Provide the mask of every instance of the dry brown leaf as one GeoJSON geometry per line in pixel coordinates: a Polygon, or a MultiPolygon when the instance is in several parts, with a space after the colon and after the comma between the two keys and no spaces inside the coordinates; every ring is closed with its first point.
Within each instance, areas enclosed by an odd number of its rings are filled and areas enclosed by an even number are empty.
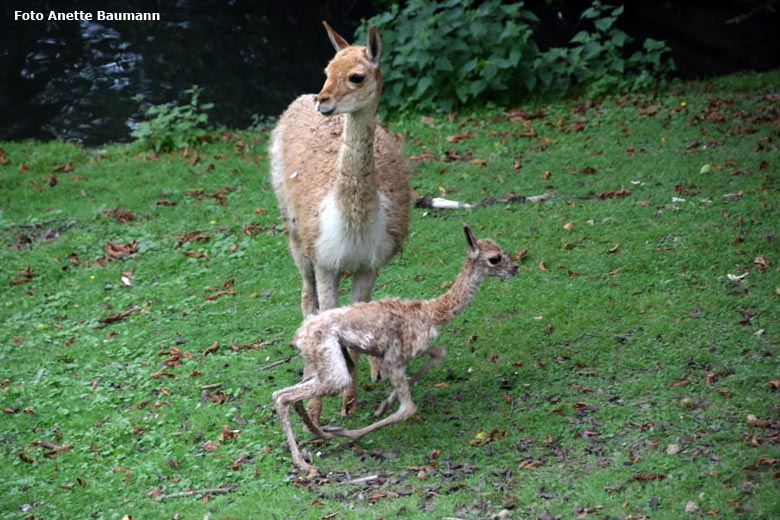
{"type": "Polygon", "coordinates": [[[470,131],[464,131],[456,134],[445,137],[445,141],[449,143],[457,143],[463,140],[471,138],[475,135],[470,131]]]}
{"type": "Polygon", "coordinates": [[[761,269],[761,270],[765,269],[769,267],[769,263],[764,256],[760,256],[754,259],[754,265],[755,265],[757,269],[761,269]]]}
{"type": "Polygon", "coordinates": [[[426,151],[420,154],[411,156],[409,159],[413,162],[417,162],[429,159],[435,159],[436,157],[433,153],[426,151]]]}
{"type": "Polygon", "coordinates": [[[26,268],[18,271],[17,273],[18,277],[9,281],[9,285],[20,285],[29,282],[33,277],[33,271],[31,266],[27,266],[26,268]]]}
{"type": "Polygon", "coordinates": [[[220,345],[218,341],[214,341],[211,346],[210,346],[204,350],[201,354],[201,356],[205,356],[212,353],[216,352],[220,345]]]}
{"type": "Polygon", "coordinates": [[[214,442],[214,441],[209,440],[204,442],[201,446],[204,451],[210,452],[215,451],[219,449],[219,445],[214,442]]]}

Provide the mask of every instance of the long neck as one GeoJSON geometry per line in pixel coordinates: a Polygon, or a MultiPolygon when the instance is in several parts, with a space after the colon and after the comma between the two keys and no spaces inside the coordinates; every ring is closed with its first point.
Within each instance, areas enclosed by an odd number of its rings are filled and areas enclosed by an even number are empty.
{"type": "Polygon", "coordinates": [[[344,125],[341,144],[338,157],[336,181],[334,187],[336,202],[342,214],[348,221],[356,225],[366,222],[366,217],[375,211],[379,203],[374,161],[374,140],[376,128],[376,111],[370,109],[344,114],[344,125]]]}
{"type": "Polygon", "coordinates": [[[475,296],[479,286],[484,278],[484,274],[477,269],[474,263],[467,259],[464,264],[456,280],[447,292],[440,296],[432,300],[428,300],[429,308],[434,322],[434,326],[442,325],[452,320],[467,308],[475,296]]]}

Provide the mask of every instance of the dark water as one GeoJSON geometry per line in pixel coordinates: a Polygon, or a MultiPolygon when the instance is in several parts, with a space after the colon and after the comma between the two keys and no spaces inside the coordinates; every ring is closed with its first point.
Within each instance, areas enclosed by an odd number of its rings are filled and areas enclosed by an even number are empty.
{"type": "Polygon", "coordinates": [[[278,1],[105,1],[30,2],[20,1],[3,3],[0,26],[2,49],[0,68],[0,139],[39,138],[58,138],[92,144],[129,139],[130,128],[139,117],[139,104],[132,98],[140,94],[153,105],[179,99],[182,91],[194,84],[203,87],[202,102],[215,102],[215,108],[209,112],[210,121],[243,129],[251,124],[253,115],[278,114],[297,94],[320,90],[323,66],[334,52],[319,21],[327,18],[350,39],[361,18],[374,12],[351,2],[319,2],[315,8],[278,1]],[[36,21],[12,21],[16,9],[28,12],[71,11],[160,12],[160,22],[36,21]]]}
{"type": "MultiPolygon", "coordinates": [[[[333,51],[319,21],[326,19],[349,40],[361,19],[372,16],[379,8],[371,2],[355,0],[324,0],[319,2],[227,0],[140,0],[106,1],[88,0],[44,1],[4,0],[0,9],[0,139],[53,138],[78,141],[88,145],[128,140],[131,127],[139,118],[139,105],[132,98],[140,94],[153,105],[178,100],[182,92],[195,83],[203,88],[202,101],[216,104],[209,114],[211,123],[237,128],[249,127],[254,115],[277,115],[299,93],[318,91],[323,81],[322,70],[333,51]],[[14,21],[14,10],[43,12],[160,12],[160,22],[36,21],[14,21]]],[[[648,36],[669,41],[682,76],[690,77],[780,66],[780,41],[774,34],[779,26],[780,1],[721,1],[707,2],[628,2],[619,26],[640,41],[648,36]]],[[[524,3],[542,19],[535,33],[541,46],[564,45],[581,27],[579,15],[591,2],[587,0],[537,0],[524,3]]]]}

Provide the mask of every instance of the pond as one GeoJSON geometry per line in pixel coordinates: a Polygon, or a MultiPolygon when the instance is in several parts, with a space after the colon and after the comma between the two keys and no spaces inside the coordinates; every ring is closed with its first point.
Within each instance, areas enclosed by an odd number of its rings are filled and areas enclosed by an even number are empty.
{"type": "MultiPolygon", "coordinates": [[[[322,69],[334,52],[319,21],[327,20],[348,40],[361,21],[392,3],[386,0],[322,0],[314,4],[276,0],[123,0],[108,2],[101,0],[5,0],[0,7],[0,139],[57,138],[90,145],[129,140],[131,128],[140,118],[136,95],[153,104],[182,101],[182,91],[196,84],[203,88],[201,102],[214,102],[215,108],[209,112],[210,123],[239,129],[250,126],[256,116],[277,116],[297,94],[319,91],[323,78],[322,69]],[[98,11],[159,13],[160,21],[98,21],[98,11]],[[93,13],[92,20],[14,20],[17,9],[24,13],[36,12],[47,18],[49,13],[93,13]]],[[[646,36],[669,42],[681,77],[693,77],[780,66],[780,40],[773,35],[780,23],[776,0],[764,2],[733,2],[722,0],[700,3],[653,1],[628,3],[618,25],[640,43],[646,36]]],[[[578,15],[591,4],[590,0],[528,0],[524,4],[540,18],[534,34],[541,47],[564,45],[583,25],[578,15]]]]}
{"type": "Polygon", "coordinates": [[[292,99],[303,92],[317,92],[322,84],[324,65],[334,52],[319,21],[326,18],[350,38],[362,17],[372,16],[373,10],[355,7],[355,2],[323,2],[316,8],[291,9],[288,2],[216,1],[203,0],[94,2],[73,0],[66,2],[20,2],[16,10],[4,5],[0,27],[4,64],[0,77],[0,139],[57,138],[93,145],[111,141],[125,141],[139,116],[139,103],[133,99],[139,95],[153,105],[182,99],[182,92],[195,83],[204,89],[200,100],[216,104],[209,114],[212,123],[238,128],[248,128],[254,116],[279,114],[292,99]],[[54,21],[14,20],[14,11],[20,9],[28,16],[32,11],[46,18],[51,10],[60,13],[92,13],[91,20],[54,21]],[[97,21],[97,11],[160,13],[160,21],[97,21]]]}

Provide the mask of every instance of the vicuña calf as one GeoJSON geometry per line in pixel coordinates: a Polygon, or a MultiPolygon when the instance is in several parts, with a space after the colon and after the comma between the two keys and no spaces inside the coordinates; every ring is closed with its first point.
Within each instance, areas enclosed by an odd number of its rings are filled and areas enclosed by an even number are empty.
{"type": "Polygon", "coordinates": [[[416,407],[411,398],[409,385],[442,361],[444,354],[443,348],[429,348],[429,340],[437,336],[437,328],[453,319],[467,307],[474,297],[481,282],[490,275],[508,280],[517,273],[518,265],[500,246],[490,239],[477,239],[468,227],[464,225],[468,249],[466,260],[455,282],[445,294],[431,300],[410,300],[386,299],[333,309],[308,317],[296,333],[294,342],[305,361],[304,380],[297,384],[274,392],[273,397],[278,415],[287,439],[295,465],[311,474],[318,470],[306,462],[300,452],[292,431],[288,407],[292,404],[313,435],[325,438],[340,436],[355,440],[379,428],[406,419],[415,413],[416,407]],[[337,394],[351,384],[350,368],[351,352],[364,353],[377,359],[382,375],[391,381],[395,389],[376,411],[379,415],[397,398],[400,404],[396,412],[361,429],[321,428],[311,420],[300,401],[306,399],[337,394]],[[432,357],[409,382],[406,378],[406,366],[410,359],[427,351],[432,357]]]}
{"type": "MultiPolygon", "coordinates": [[[[339,281],[343,270],[352,272],[352,303],[369,301],[379,271],[401,247],[408,231],[410,190],[407,170],[400,146],[391,134],[377,122],[377,111],[382,83],[380,60],[382,42],[376,26],[369,27],[366,46],[352,46],[323,21],[331,42],[337,52],[325,70],[327,78],[319,94],[299,96],[285,111],[273,132],[269,153],[273,186],[288,235],[290,250],[302,277],[301,308],[305,317],[337,306],[339,281]]],[[[357,389],[353,372],[352,382],[344,387],[343,415],[353,410],[357,402],[357,389]]],[[[321,406],[319,399],[313,399],[308,408],[313,420],[318,423],[321,406]]],[[[372,363],[372,376],[376,377],[376,367],[372,363]]]]}

